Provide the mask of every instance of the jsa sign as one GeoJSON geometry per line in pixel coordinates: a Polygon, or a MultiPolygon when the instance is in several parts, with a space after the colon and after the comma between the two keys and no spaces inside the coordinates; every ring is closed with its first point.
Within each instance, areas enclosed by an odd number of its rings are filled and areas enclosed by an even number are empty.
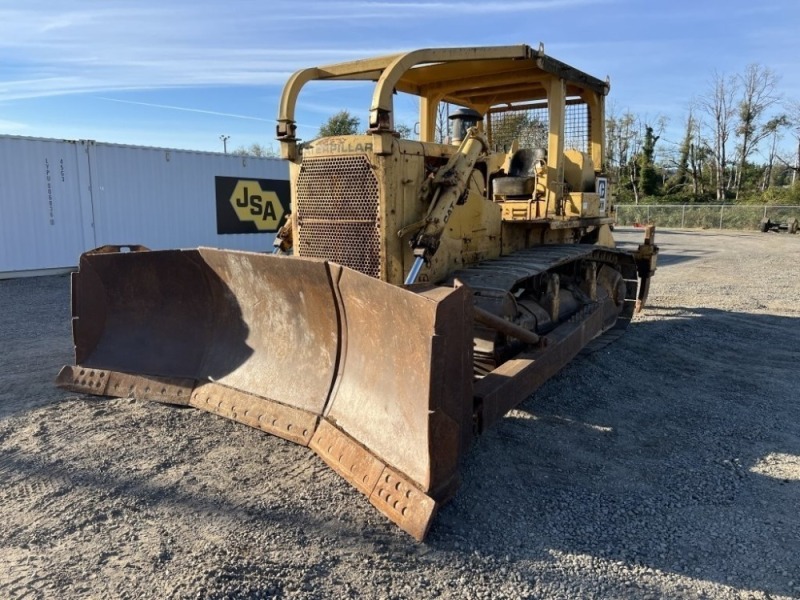
{"type": "Polygon", "coordinates": [[[243,179],[232,177],[215,176],[217,220],[217,233],[221,234],[277,232],[282,223],[283,217],[289,210],[289,182],[284,180],[258,179],[243,179]]]}

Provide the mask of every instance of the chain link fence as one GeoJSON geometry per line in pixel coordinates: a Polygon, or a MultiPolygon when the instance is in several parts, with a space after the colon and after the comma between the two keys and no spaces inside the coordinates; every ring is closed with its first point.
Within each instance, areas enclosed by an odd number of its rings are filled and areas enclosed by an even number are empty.
{"type": "Polygon", "coordinates": [[[617,224],[623,226],[632,226],[638,224],[653,223],[662,228],[690,228],[715,229],[758,230],[762,219],[767,218],[774,223],[785,223],[788,219],[800,218],[800,205],[791,206],[775,205],[762,206],[740,205],[616,205],[617,215],[617,224]]]}

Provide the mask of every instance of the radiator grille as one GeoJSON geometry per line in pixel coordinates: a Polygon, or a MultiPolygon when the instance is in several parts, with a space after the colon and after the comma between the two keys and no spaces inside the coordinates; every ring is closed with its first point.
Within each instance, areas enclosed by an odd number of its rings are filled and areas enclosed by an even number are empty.
{"type": "Polygon", "coordinates": [[[323,258],[377,278],[381,276],[379,192],[377,179],[365,155],[329,157],[304,158],[297,182],[297,211],[299,234],[298,238],[299,256],[323,258]]]}

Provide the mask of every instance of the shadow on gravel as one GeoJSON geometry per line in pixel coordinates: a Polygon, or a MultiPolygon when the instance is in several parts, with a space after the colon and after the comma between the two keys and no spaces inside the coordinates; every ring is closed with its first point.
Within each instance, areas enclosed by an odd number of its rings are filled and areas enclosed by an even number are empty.
{"type": "Polygon", "coordinates": [[[551,562],[554,554],[564,553],[641,567],[768,594],[798,595],[800,566],[800,403],[798,399],[800,344],[800,318],[732,313],[718,310],[675,307],[659,310],[660,320],[636,322],[616,344],[570,365],[475,445],[466,466],[464,484],[454,502],[442,511],[430,539],[434,547],[449,546],[456,540],[491,556],[551,562]]]}
{"type": "Polygon", "coordinates": [[[716,253],[715,251],[684,250],[679,248],[665,247],[660,247],[660,251],[658,256],[657,263],[657,267],[664,267],[676,265],[707,257],[716,253]]]}
{"type": "MultiPolygon", "coordinates": [[[[720,252],[712,248],[703,249],[695,247],[688,248],[681,243],[681,238],[674,238],[672,234],[700,236],[703,232],[681,232],[669,231],[669,237],[658,235],[663,232],[657,230],[655,241],[659,248],[657,267],[667,267],[708,257],[720,252]]],[[[638,231],[630,230],[617,241],[618,248],[633,251],[643,240],[638,231]]]]}
{"type": "MultiPolygon", "coordinates": [[[[95,496],[105,497],[111,494],[117,497],[128,499],[129,504],[145,508],[159,507],[177,509],[184,513],[193,513],[204,519],[223,518],[245,524],[260,519],[278,523],[291,521],[293,525],[312,530],[325,525],[311,513],[300,514],[273,508],[265,509],[254,502],[239,503],[228,501],[214,494],[181,489],[175,484],[163,484],[153,481],[152,477],[159,474],[157,470],[150,473],[145,472],[138,476],[125,476],[96,469],[82,468],[73,464],[64,466],[63,461],[44,462],[22,452],[0,453],[0,466],[4,475],[15,475],[18,480],[17,485],[21,490],[6,490],[4,494],[18,497],[27,493],[29,487],[35,487],[37,492],[45,491],[56,496],[65,492],[50,481],[66,482],[70,488],[81,487],[89,489],[95,496]]],[[[72,523],[71,530],[80,527],[81,523],[72,523]]]]}
{"type": "Polygon", "coordinates": [[[22,414],[41,406],[63,399],[67,395],[54,389],[53,381],[60,364],[73,361],[70,327],[70,279],[68,275],[0,280],[0,372],[3,381],[0,387],[0,419],[10,416],[22,414]]]}

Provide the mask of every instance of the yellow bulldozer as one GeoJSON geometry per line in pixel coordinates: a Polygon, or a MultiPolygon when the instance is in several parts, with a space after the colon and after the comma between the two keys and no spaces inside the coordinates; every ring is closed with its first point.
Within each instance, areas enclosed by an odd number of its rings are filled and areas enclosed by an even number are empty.
{"type": "Polygon", "coordinates": [[[62,368],[56,383],[76,392],[151,400],[200,408],[307,446],[396,524],[420,541],[425,537],[438,507],[452,498],[459,484],[459,467],[474,437],[496,422],[589,345],[618,336],[645,301],[658,254],[651,229],[638,249],[619,250],[612,236],[614,213],[604,169],[604,103],[610,84],[546,55],[543,47],[513,46],[426,49],[300,70],[290,77],[281,96],[277,125],[282,157],[290,162],[291,214],[277,236],[274,253],[258,253],[208,248],[155,251],[140,247],[108,246],[83,254],[72,280],[72,307],[76,365],[62,368]],[[299,92],[309,81],[375,82],[366,133],[304,141],[298,139],[295,112],[299,92]],[[417,99],[419,108],[418,139],[402,139],[395,129],[394,95],[402,93],[417,99]],[[441,140],[440,106],[451,107],[449,139],[441,140]]]}

